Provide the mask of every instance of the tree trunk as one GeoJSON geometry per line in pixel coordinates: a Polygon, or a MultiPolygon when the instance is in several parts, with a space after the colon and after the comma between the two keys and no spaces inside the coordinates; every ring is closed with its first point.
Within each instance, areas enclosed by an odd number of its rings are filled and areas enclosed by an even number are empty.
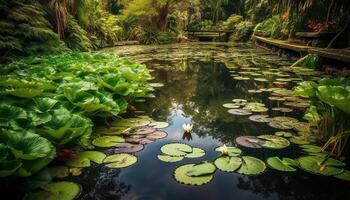
{"type": "Polygon", "coordinates": [[[167,19],[169,12],[169,4],[167,3],[166,5],[158,9],[158,26],[161,32],[166,32],[167,30],[167,25],[168,19],[167,19]]]}

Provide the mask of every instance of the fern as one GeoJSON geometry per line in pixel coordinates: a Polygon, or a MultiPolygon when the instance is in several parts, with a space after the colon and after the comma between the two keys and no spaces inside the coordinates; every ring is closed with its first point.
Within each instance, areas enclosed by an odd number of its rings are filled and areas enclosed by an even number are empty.
{"type": "Polygon", "coordinates": [[[88,51],[92,49],[92,44],[90,40],[86,35],[87,35],[87,32],[83,29],[80,26],[74,18],[73,16],[69,16],[69,20],[68,27],[67,26],[65,41],[68,47],[73,50],[88,51]]]}

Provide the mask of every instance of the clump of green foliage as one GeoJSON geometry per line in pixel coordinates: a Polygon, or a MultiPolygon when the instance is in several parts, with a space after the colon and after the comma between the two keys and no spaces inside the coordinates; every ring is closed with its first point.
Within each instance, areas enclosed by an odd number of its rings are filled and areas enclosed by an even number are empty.
{"type": "Polygon", "coordinates": [[[254,30],[254,34],[259,35],[270,37],[277,39],[287,39],[289,31],[288,30],[288,22],[282,19],[281,16],[277,15],[260,23],[256,26],[254,30]]]}
{"type": "Polygon", "coordinates": [[[158,29],[150,28],[149,29],[145,29],[143,34],[140,39],[140,42],[143,44],[167,44],[171,43],[176,42],[176,41],[178,34],[177,32],[173,31],[164,32],[160,32],[158,29]]]}
{"type": "Polygon", "coordinates": [[[294,90],[296,95],[311,99],[312,103],[311,107],[306,112],[304,118],[316,127],[321,137],[328,139],[328,142],[324,145],[324,149],[328,149],[332,153],[338,156],[340,156],[345,148],[348,144],[348,140],[350,136],[350,125],[349,121],[350,109],[350,82],[348,79],[340,78],[332,79],[326,78],[321,80],[317,83],[312,81],[305,81],[300,83],[294,90]]]}
{"type": "Polygon", "coordinates": [[[233,15],[230,16],[227,20],[222,23],[222,28],[225,30],[235,30],[237,24],[238,24],[243,21],[243,17],[242,16],[233,14],[233,15]]]}
{"type": "Polygon", "coordinates": [[[214,25],[212,21],[210,20],[202,20],[200,21],[195,21],[190,24],[189,25],[189,30],[200,30],[204,31],[209,30],[213,30],[215,26],[214,25]]]}
{"type": "Polygon", "coordinates": [[[22,56],[37,54],[52,53],[68,50],[64,43],[60,40],[58,36],[53,30],[53,28],[49,21],[45,17],[45,11],[41,4],[35,1],[28,1],[22,0],[12,1],[0,0],[0,57],[2,61],[6,60],[10,57],[19,55],[22,56]]]}
{"type": "Polygon", "coordinates": [[[251,21],[243,21],[241,22],[235,26],[235,28],[234,32],[230,37],[230,42],[246,42],[250,39],[253,32],[254,26],[251,21]]]}
{"type": "Polygon", "coordinates": [[[10,64],[1,66],[0,85],[1,90],[0,95],[0,177],[12,175],[27,176],[37,172],[44,167],[55,157],[56,148],[73,144],[79,144],[85,147],[89,147],[89,140],[93,124],[91,118],[100,117],[113,117],[126,110],[128,103],[137,97],[143,97],[153,89],[146,83],[151,77],[145,66],[111,54],[97,53],[67,53],[65,54],[26,58],[10,64]]]}
{"type": "Polygon", "coordinates": [[[68,25],[65,32],[66,32],[65,35],[66,36],[64,40],[68,47],[73,50],[82,51],[89,51],[91,50],[93,46],[91,40],[87,37],[87,33],[78,23],[74,18],[75,17],[70,16],[69,19],[68,25]]]}
{"type": "Polygon", "coordinates": [[[316,54],[309,54],[304,57],[300,59],[291,66],[292,67],[298,66],[302,67],[311,68],[315,69],[316,68],[320,65],[320,57],[316,54]]]}

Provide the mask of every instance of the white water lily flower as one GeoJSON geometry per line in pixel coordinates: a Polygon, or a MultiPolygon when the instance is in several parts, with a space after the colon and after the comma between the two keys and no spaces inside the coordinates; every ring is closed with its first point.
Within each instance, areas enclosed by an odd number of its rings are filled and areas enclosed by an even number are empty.
{"type": "Polygon", "coordinates": [[[193,125],[191,124],[183,124],[182,126],[185,133],[190,133],[192,131],[193,125]]]}
{"type": "Polygon", "coordinates": [[[226,145],[225,144],[222,146],[218,148],[220,149],[218,149],[222,154],[223,155],[228,155],[228,149],[226,145]]]}

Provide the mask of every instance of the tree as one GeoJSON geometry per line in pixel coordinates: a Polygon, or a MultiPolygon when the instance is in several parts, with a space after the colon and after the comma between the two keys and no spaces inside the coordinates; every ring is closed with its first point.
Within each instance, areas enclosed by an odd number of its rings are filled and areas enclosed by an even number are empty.
{"type": "Polygon", "coordinates": [[[162,32],[167,31],[168,22],[168,18],[169,14],[176,10],[186,10],[190,4],[190,0],[130,0],[121,1],[125,7],[123,14],[127,16],[138,16],[140,19],[145,18],[150,25],[158,28],[162,32]]]}
{"type": "Polygon", "coordinates": [[[228,0],[209,0],[209,2],[211,10],[212,16],[212,20],[215,25],[219,22],[220,17],[222,16],[223,12],[224,11],[223,6],[228,4],[228,0]]]}

